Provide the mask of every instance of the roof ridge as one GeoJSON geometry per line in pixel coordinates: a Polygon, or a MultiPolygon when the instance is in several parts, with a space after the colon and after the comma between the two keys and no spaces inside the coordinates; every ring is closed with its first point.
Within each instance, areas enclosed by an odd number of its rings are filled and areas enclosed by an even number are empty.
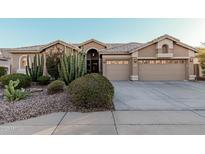
{"type": "MultiPolygon", "coordinates": [[[[111,49],[120,47],[130,44],[134,44],[132,43],[138,44],[138,42],[131,42],[127,43],[121,43],[123,44],[119,43],[120,44],[122,45],[116,46],[112,46],[114,47],[111,46],[112,47],[105,49],[108,50],[106,49],[111,49]]],[[[139,42],[139,44],[140,44],[140,43],[139,42]]]]}

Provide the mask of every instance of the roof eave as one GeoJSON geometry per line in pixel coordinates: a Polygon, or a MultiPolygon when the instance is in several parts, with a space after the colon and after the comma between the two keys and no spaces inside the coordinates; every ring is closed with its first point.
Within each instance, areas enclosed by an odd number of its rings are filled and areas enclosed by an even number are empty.
{"type": "Polygon", "coordinates": [[[9,53],[14,54],[28,53],[39,53],[41,51],[37,50],[30,50],[26,51],[20,50],[22,51],[18,50],[12,50],[10,51],[9,52],[9,53]]]}
{"type": "Polygon", "coordinates": [[[110,54],[108,55],[114,55],[125,54],[129,54],[127,55],[131,54],[128,52],[124,52],[118,51],[120,52],[101,52],[98,54],[102,55],[106,54],[106,55],[110,54]]]}
{"type": "Polygon", "coordinates": [[[95,39],[90,39],[86,41],[79,44],[79,46],[82,46],[87,44],[91,42],[95,42],[107,48],[108,47],[107,44],[106,44],[95,39]]]}
{"type": "Polygon", "coordinates": [[[47,48],[48,48],[56,44],[61,44],[68,47],[78,51],[81,50],[79,48],[71,44],[69,44],[63,41],[59,40],[52,42],[41,48],[38,50],[41,52],[47,48]]]}

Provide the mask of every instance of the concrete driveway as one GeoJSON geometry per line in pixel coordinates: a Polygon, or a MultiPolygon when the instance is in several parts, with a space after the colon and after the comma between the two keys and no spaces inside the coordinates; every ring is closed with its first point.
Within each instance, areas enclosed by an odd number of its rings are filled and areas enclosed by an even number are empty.
{"type": "Polygon", "coordinates": [[[143,82],[135,81],[137,82],[127,81],[114,81],[113,84],[115,88],[115,93],[114,102],[116,110],[127,110],[125,111],[141,110],[145,111],[150,110],[172,110],[176,111],[189,110],[205,110],[205,82],[200,82],[178,81],[155,82],[143,82]]]}

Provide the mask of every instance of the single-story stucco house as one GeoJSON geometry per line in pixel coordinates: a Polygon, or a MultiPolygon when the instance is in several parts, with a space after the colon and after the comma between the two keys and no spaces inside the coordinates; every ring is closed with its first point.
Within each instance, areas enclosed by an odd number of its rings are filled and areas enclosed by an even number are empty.
{"type": "Polygon", "coordinates": [[[67,43],[59,40],[54,42],[43,45],[31,46],[27,47],[15,48],[4,48],[0,49],[1,58],[0,59],[0,66],[7,67],[8,69],[8,73],[12,73],[16,72],[25,73],[25,66],[28,64],[26,59],[27,55],[35,55],[36,53],[40,53],[45,54],[49,52],[65,52],[74,51],[78,52],[81,51],[87,54],[87,58],[86,63],[88,72],[99,72],[111,80],[195,80],[195,75],[194,59],[197,52],[197,49],[186,44],[181,42],[176,38],[169,35],[164,35],[146,43],[139,43],[135,42],[127,43],[105,43],[92,39],[79,44],[67,43]]]}

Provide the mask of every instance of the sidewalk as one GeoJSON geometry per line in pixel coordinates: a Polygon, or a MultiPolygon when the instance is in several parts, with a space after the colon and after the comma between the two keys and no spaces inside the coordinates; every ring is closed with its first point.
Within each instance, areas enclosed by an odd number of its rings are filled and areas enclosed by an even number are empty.
{"type": "Polygon", "coordinates": [[[174,134],[205,134],[205,111],[146,111],[114,111],[112,112],[104,112],[82,113],[75,112],[61,113],[55,113],[39,117],[26,120],[9,123],[0,126],[0,135],[15,134],[20,134],[25,135],[29,134],[62,135],[87,135],[91,134],[96,135],[103,135],[132,134],[140,135],[145,134],[151,134],[155,135],[160,134],[165,134],[169,135],[174,134]]]}

